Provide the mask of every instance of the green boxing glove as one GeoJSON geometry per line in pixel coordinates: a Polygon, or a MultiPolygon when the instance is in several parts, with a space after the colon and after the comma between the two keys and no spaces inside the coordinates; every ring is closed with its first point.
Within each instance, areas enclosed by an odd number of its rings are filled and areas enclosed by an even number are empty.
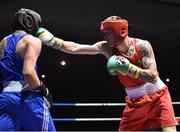
{"type": "Polygon", "coordinates": [[[39,28],[38,29],[35,36],[36,36],[42,40],[43,42],[47,42],[54,38],[53,34],[48,31],[47,29],[41,27],[39,28]],[[42,36],[43,36],[43,37],[42,38],[42,36]]]}
{"type": "Polygon", "coordinates": [[[109,58],[107,65],[108,72],[112,75],[116,75],[120,72],[122,74],[127,75],[127,74],[129,67],[130,63],[129,60],[128,60],[125,58],[121,56],[119,56],[113,55],[113,56],[109,58]]]}
{"type": "Polygon", "coordinates": [[[137,79],[142,71],[142,69],[138,67],[133,64],[130,63],[129,60],[124,57],[120,56],[113,55],[113,56],[109,58],[107,65],[107,69],[110,74],[113,75],[118,75],[116,74],[120,73],[124,75],[128,75],[129,76],[137,79]]]}
{"type": "Polygon", "coordinates": [[[44,45],[51,47],[55,49],[60,49],[62,47],[63,43],[58,43],[56,39],[53,34],[48,31],[47,29],[41,27],[39,28],[38,29],[36,33],[36,37],[37,37],[42,41],[44,45]]]}

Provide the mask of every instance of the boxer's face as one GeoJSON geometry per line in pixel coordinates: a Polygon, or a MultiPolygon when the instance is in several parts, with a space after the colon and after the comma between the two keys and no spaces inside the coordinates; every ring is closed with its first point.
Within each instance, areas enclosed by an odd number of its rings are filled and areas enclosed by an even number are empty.
{"type": "Polygon", "coordinates": [[[107,44],[111,47],[114,47],[115,43],[115,34],[113,30],[111,29],[106,29],[102,31],[103,35],[104,35],[104,39],[109,43],[107,44]]]}

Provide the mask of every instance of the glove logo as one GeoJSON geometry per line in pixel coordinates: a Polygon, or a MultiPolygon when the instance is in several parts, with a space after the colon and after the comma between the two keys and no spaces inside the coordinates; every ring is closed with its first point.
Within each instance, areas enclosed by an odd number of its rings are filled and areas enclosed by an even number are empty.
{"type": "Polygon", "coordinates": [[[120,57],[119,59],[118,57],[116,61],[117,65],[121,66],[125,64],[125,62],[124,58],[120,57]]]}

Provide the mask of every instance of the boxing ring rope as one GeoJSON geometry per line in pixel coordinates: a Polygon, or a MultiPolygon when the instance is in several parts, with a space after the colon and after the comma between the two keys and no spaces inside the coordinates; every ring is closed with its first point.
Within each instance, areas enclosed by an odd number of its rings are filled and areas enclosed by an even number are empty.
{"type": "MultiPolygon", "coordinates": [[[[68,107],[85,107],[94,106],[92,107],[103,106],[103,107],[106,106],[104,107],[111,106],[125,106],[125,103],[53,103],[53,106],[68,107]]],[[[120,118],[53,118],[53,121],[67,122],[86,121],[119,121],[122,119],[120,118]]],[[[172,102],[173,105],[179,105],[180,103],[180,102],[172,102]]],[[[176,119],[180,121],[180,117],[176,117],[176,119]]]]}
{"type": "Polygon", "coordinates": [[[76,106],[125,106],[125,103],[54,103],[53,106],[73,106],[71,107],[76,106]]]}
{"type": "Polygon", "coordinates": [[[53,121],[59,121],[68,122],[81,121],[119,121],[122,119],[120,118],[53,118],[53,121]]]}
{"type": "MultiPolygon", "coordinates": [[[[53,106],[68,106],[72,107],[77,106],[125,106],[125,103],[53,103],[53,106]]],[[[180,104],[180,102],[172,102],[173,105],[177,105],[180,104]]]]}

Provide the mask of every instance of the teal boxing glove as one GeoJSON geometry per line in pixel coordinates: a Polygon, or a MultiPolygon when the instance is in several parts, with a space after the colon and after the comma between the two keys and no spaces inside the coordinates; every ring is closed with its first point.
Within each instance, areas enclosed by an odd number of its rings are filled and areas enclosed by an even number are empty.
{"type": "Polygon", "coordinates": [[[122,56],[118,56],[114,55],[111,57],[110,57],[107,63],[107,68],[108,72],[112,75],[118,75],[116,74],[120,73],[124,75],[127,75],[134,78],[138,78],[142,70],[142,69],[130,63],[129,60],[122,56]]]}
{"type": "Polygon", "coordinates": [[[128,60],[125,58],[121,56],[119,56],[113,55],[113,56],[109,58],[107,65],[108,72],[112,75],[117,75],[119,73],[126,75],[128,71],[130,63],[129,60],[128,60]]]}

